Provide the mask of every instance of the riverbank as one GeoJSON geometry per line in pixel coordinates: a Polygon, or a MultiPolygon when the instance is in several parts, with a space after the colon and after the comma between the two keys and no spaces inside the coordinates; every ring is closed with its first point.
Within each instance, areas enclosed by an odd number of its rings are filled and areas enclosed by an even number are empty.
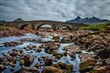
{"type": "Polygon", "coordinates": [[[2,56],[0,58],[0,68],[2,72],[7,73],[5,72],[12,73],[10,72],[16,73],[20,73],[24,72],[29,73],[47,73],[51,71],[53,73],[57,72],[62,73],[73,73],[71,72],[79,73],[77,72],[84,73],[88,72],[91,73],[109,73],[110,71],[110,33],[108,29],[106,30],[101,31],[85,30],[79,30],[70,32],[58,31],[50,31],[52,32],[33,30],[21,30],[14,28],[5,28],[0,31],[0,35],[1,43],[0,41],[1,47],[0,45],[1,49],[0,50],[3,52],[0,52],[2,56]],[[15,39],[9,41],[9,37],[11,37],[11,39],[15,39]],[[65,41],[67,42],[63,43],[59,42],[61,41],[65,41]],[[68,41],[70,41],[68,44],[67,40],[68,41]],[[42,40],[43,42],[43,43],[41,42],[42,40]],[[7,51],[7,52],[4,51],[8,50],[7,51]]]}

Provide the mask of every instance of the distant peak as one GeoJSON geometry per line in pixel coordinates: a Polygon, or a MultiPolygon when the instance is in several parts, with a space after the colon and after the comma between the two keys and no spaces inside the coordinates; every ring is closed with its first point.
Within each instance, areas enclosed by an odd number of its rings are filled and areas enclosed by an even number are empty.
{"type": "Polygon", "coordinates": [[[98,18],[94,16],[89,18],[88,17],[84,18],[82,18],[79,16],[78,16],[74,19],[66,21],[69,23],[74,23],[87,24],[94,24],[101,23],[110,22],[109,20],[106,20],[98,18]]]}
{"type": "Polygon", "coordinates": [[[85,19],[89,19],[87,16],[85,19]]]}
{"type": "Polygon", "coordinates": [[[21,18],[18,18],[14,20],[15,22],[18,21],[25,21],[21,18]]]}
{"type": "Polygon", "coordinates": [[[82,19],[80,18],[82,17],[78,16],[74,19],[82,19]]]}
{"type": "Polygon", "coordinates": [[[4,20],[0,20],[0,22],[7,22],[4,20]]]}
{"type": "Polygon", "coordinates": [[[90,18],[92,19],[100,19],[98,18],[93,16],[93,17],[90,18]]]}

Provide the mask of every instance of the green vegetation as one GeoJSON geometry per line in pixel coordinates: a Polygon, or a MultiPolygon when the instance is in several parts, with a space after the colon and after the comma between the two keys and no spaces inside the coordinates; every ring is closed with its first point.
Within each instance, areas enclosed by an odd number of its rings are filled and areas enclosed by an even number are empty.
{"type": "Polygon", "coordinates": [[[107,28],[110,28],[110,23],[105,23],[107,24],[91,24],[83,26],[80,27],[81,30],[92,30],[97,31],[101,31],[107,28]]]}

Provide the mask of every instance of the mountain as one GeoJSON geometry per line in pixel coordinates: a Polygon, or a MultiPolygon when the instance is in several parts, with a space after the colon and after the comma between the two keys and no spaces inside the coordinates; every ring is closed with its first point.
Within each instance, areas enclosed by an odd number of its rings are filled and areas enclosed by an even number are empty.
{"type": "Polygon", "coordinates": [[[69,20],[65,22],[70,23],[74,23],[87,24],[94,24],[103,23],[110,22],[110,20],[102,19],[100,19],[96,17],[87,18],[89,17],[83,18],[79,17],[78,15],[75,19],[69,20]]]}
{"type": "Polygon", "coordinates": [[[0,22],[7,22],[4,20],[0,20],[0,22]]]}
{"type": "Polygon", "coordinates": [[[25,21],[21,18],[18,18],[14,20],[14,22],[25,21]]]}

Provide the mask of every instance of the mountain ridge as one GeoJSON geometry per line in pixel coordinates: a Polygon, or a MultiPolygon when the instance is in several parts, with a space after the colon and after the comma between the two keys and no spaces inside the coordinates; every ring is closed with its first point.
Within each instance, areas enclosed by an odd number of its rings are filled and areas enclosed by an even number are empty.
{"type": "Polygon", "coordinates": [[[96,17],[90,17],[92,18],[85,17],[87,18],[82,18],[79,16],[78,16],[74,19],[65,21],[68,23],[74,23],[87,24],[94,24],[103,23],[110,22],[110,20],[104,19],[100,19],[96,17]]]}

